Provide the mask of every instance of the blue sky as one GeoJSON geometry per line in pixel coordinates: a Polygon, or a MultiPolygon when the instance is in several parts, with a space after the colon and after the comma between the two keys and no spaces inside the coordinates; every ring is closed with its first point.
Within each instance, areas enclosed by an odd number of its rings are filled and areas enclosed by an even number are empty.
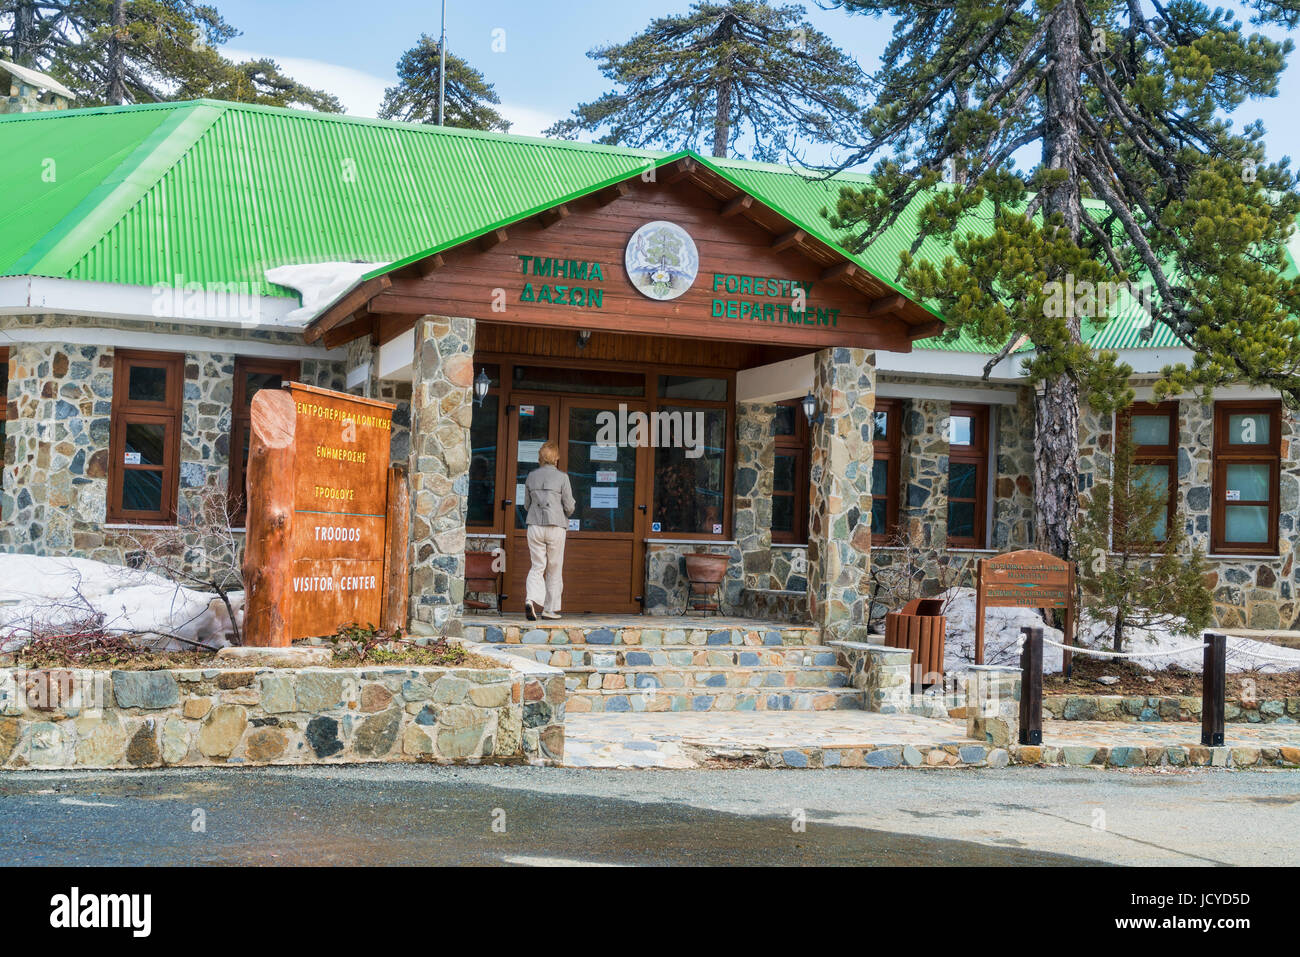
{"type": "MultiPolygon", "coordinates": [[[[495,85],[513,132],[535,135],[568,112],[577,102],[593,99],[606,90],[606,82],[585,52],[595,47],[628,39],[655,17],[688,10],[690,0],[658,0],[654,4],[609,0],[447,0],[448,46],[476,67],[495,85]],[[492,52],[493,35],[503,29],[505,52],[492,52]]],[[[350,114],[374,116],[386,86],[395,82],[395,65],[402,52],[413,45],[421,32],[438,36],[440,0],[390,0],[363,5],[353,0],[216,0],[221,13],[243,33],[225,47],[229,55],[271,56],[298,80],[339,95],[350,114]]],[[[1264,121],[1270,160],[1300,154],[1300,125],[1295,122],[1296,105],[1300,104],[1300,69],[1294,53],[1277,99],[1245,103],[1234,119],[1238,125],[1259,117],[1264,121]]],[[[871,72],[889,38],[889,22],[820,9],[815,2],[807,2],[808,19],[871,72]]]]}

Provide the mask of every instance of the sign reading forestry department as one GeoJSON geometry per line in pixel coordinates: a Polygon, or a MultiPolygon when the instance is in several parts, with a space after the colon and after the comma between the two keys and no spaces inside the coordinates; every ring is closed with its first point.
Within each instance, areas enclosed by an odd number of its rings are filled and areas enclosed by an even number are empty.
{"type": "Polygon", "coordinates": [[[260,645],[286,645],[299,638],[332,634],[345,623],[379,624],[383,621],[388,530],[389,470],[392,405],[292,382],[280,390],[261,390],[252,400],[247,499],[248,509],[245,573],[247,588],[246,643],[260,645]]]}

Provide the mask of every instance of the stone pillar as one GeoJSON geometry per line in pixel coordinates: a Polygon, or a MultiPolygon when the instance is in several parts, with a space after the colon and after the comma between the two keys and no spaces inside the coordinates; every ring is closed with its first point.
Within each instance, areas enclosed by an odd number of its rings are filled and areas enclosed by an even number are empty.
{"type": "Polygon", "coordinates": [[[418,635],[438,632],[463,611],[465,548],[475,326],[473,319],[425,316],[415,326],[409,475],[411,497],[410,578],[411,585],[410,630],[418,635]]]}
{"type": "Polygon", "coordinates": [[[1019,743],[1019,715],[1022,672],[1017,666],[970,666],[966,687],[967,736],[983,742],[995,748],[1004,748],[1019,743]]]}
{"type": "Polygon", "coordinates": [[[741,552],[745,588],[769,589],[772,564],[771,538],[774,449],[773,423],[776,406],[760,403],[738,403],[734,513],[734,536],[741,552]]]}
{"type": "Polygon", "coordinates": [[[872,440],[875,362],[873,353],[863,349],[835,348],[820,351],[815,355],[813,393],[824,418],[812,427],[811,454],[810,522],[808,552],[808,598],[811,621],[820,627],[822,642],[834,639],[861,640],[867,635],[867,608],[870,586],[872,440]]]}
{"type": "Polygon", "coordinates": [[[947,428],[950,412],[950,402],[937,400],[915,399],[910,401],[903,417],[902,444],[903,471],[900,510],[900,528],[914,544],[925,549],[942,549],[946,544],[948,468],[949,445],[947,428]]]}

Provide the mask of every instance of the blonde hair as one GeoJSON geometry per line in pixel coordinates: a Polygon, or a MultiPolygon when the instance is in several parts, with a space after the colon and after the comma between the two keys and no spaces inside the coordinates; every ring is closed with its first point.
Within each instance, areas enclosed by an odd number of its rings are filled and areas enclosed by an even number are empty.
{"type": "Polygon", "coordinates": [[[542,465],[557,466],[559,459],[559,450],[557,442],[553,440],[547,440],[540,448],[538,454],[539,463],[542,465]]]}

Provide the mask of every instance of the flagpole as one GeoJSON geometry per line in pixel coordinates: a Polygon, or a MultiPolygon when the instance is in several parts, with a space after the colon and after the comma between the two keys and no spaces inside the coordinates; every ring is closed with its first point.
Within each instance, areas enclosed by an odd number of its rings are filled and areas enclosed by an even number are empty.
{"type": "Polygon", "coordinates": [[[444,125],[445,87],[446,47],[446,27],[445,22],[446,0],[442,0],[441,9],[442,13],[441,20],[439,86],[438,105],[438,126],[444,125]]]}

